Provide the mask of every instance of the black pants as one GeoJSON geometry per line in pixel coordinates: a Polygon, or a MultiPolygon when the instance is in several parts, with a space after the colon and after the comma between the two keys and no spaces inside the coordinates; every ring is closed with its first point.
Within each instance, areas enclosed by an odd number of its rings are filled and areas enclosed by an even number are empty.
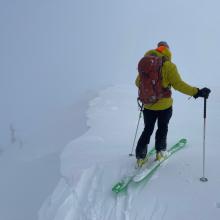
{"type": "Polygon", "coordinates": [[[152,135],[156,121],[157,121],[158,128],[156,132],[155,141],[155,147],[156,151],[165,150],[166,150],[167,144],[167,139],[168,127],[169,121],[172,115],[172,107],[169,108],[164,110],[151,110],[145,109],[143,110],[144,120],[145,127],[138,141],[136,149],[136,157],[139,158],[143,158],[146,156],[147,152],[147,145],[149,144],[151,135],[152,135]]]}

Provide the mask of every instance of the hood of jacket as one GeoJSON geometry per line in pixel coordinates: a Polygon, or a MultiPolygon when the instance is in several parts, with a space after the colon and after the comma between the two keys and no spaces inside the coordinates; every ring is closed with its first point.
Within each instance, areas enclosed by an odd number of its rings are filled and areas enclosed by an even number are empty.
{"type": "Polygon", "coordinates": [[[147,52],[146,52],[144,56],[152,54],[152,55],[161,56],[159,57],[164,57],[167,59],[165,60],[171,61],[172,57],[172,53],[171,52],[168,48],[164,46],[161,46],[155,49],[150,50],[147,52]]]}

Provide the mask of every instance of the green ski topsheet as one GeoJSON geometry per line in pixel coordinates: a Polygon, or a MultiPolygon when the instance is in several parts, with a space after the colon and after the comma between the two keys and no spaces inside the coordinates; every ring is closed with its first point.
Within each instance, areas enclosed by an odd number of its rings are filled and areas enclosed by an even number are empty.
{"type": "MultiPolygon", "coordinates": [[[[146,167],[148,164],[147,162],[146,165],[139,169],[135,169],[131,174],[126,176],[120,181],[113,186],[112,191],[116,193],[118,193],[125,190],[131,181],[134,182],[139,182],[143,180],[144,179],[150,179],[150,178],[155,171],[157,170],[160,165],[172,155],[176,152],[181,149],[186,145],[187,141],[186,139],[180,139],[179,141],[168,150],[169,156],[160,161],[155,161],[151,167],[150,168],[146,167]]],[[[149,158],[155,155],[156,152],[155,149],[151,149],[148,154],[149,158]]]]}
{"type": "MultiPolygon", "coordinates": [[[[132,181],[133,177],[137,174],[138,169],[134,169],[133,172],[123,178],[117,183],[113,186],[112,191],[117,193],[122,191],[126,189],[128,184],[132,181]]],[[[154,155],[155,155],[156,152],[154,148],[153,148],[149,151],[148,156],[150,157],[154,155]]]]}

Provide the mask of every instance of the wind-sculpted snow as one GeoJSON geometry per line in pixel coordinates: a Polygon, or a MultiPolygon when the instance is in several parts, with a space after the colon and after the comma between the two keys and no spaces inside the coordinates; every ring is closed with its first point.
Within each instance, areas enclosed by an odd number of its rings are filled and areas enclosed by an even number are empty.
{"type": "MultiPolygon", "coordinates": [[[[206,184],[198,181],[202,174],[202,114],[203,104],[202,100],[189,100],[184,96],[175,94],[174,114],[170,124],[168,140],[168,146],[173,144],[180,138],[185,136],[188,140],[188,146],[172,157],[154,175],[149,182],[144,181],[139,184],[132,183],[125,192],[114,194],[111,190],[112,186],[133,168],[135,161],[134,157],[128,157],[132,144],[137,123],[138,115],[136,101],[136,88],[132,86],[121,85],[108,88],[100,92],[97,98],[90,101],[87,113],[87,124],[90,128],[85,134],[69,143],[61,155],[61,168],[62,178],[51,196],[45,202],[39,213],[39,220],[174,220],[178,219],[183,220],[205,220],[209,219],[218,220],[220,216],[219,208],[220,194],[219,186],[220,182],[218,153],[220,153],[219,138],[216,134],[215,124],[220,120],[215,109],[219,107],[218,96],[208,99],[207,148],[207,168],[206,172],[209,180],[206,184]]],[[[150,147],[154,146],[154,137],[152,136],[150,147]]],[[[143,127],[141,123],[138,136],[143,127]]]]}

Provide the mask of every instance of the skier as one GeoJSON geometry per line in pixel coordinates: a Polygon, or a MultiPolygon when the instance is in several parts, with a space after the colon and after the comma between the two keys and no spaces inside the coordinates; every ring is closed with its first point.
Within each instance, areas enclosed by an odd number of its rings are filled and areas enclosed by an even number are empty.
{"type": "MultiPolygon", "coordinates": [[[[147,160],[147,148],[150,141],[150,138],[153,132],[156,121],[158,126],[155,137],[156,160],[160,160],[168,155],[166,150],[167,146],[167,140],[168,126],[170,119],[172,115],[172,106],[173,100],[171,96],[171,86],[176,90],[187,95],[192,96],[196,99],[196,98],[201,97],[208,98],[211,89],[205,88],[200,89],[189,85],[181,79],[175,64],[171,62],[171,52],[168,45],[166,41],[162,41],[157,44],[157,48],[149,51],[143,56],[151,55],[163,58],[163,63],[161,69],[161,84],[162,90],[166,91],[164,97],[160,98],[154,103],[144,104],[143,108],[144,122],[145,126],[143,131],[138,141],[136,148],[136,154],[137,164],[140,168],[147,160]]],[[[141,86],[141,82],[140,71],[135,82],[140,91],[141,86]]]]}

